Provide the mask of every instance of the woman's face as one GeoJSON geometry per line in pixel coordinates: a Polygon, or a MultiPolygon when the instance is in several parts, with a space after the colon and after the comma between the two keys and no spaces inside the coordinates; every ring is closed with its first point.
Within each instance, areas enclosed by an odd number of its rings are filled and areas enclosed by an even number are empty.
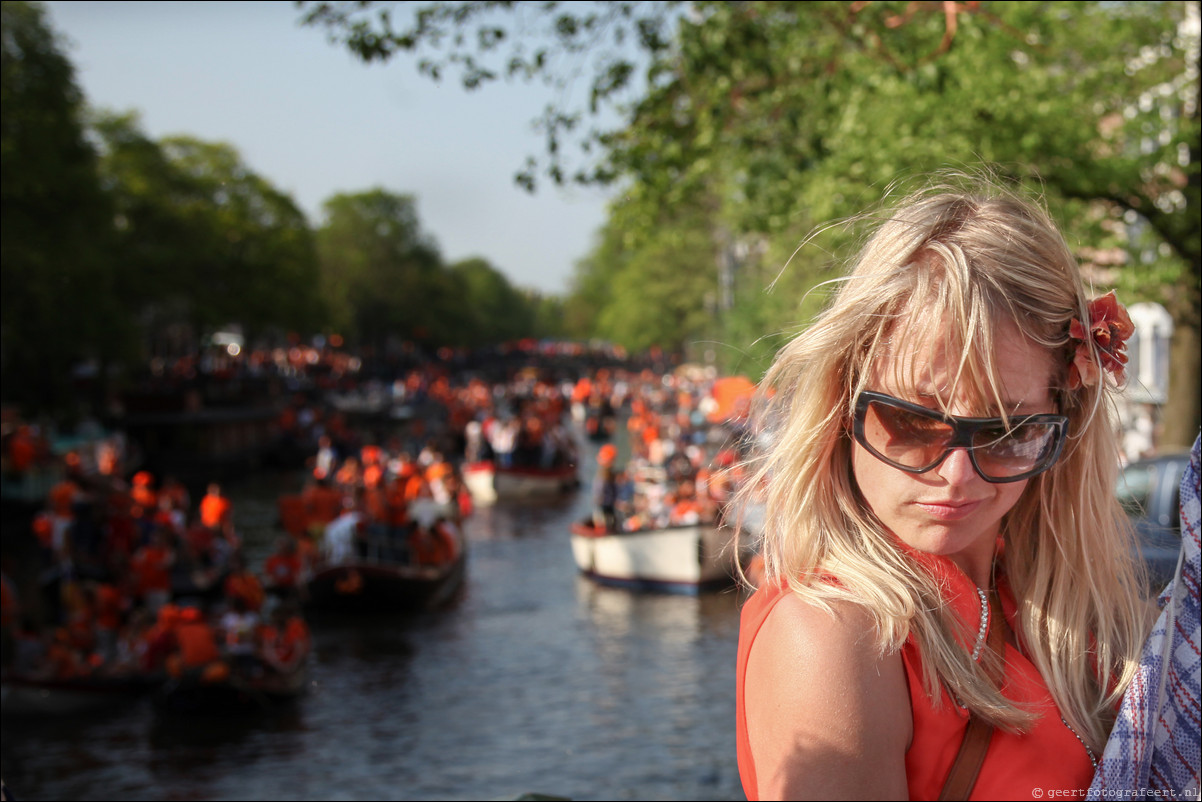
{"type": "MultiPolygon", "coordinates": [[[[1002,517],[1017,503],[1030,480],[1007,483],[989,483],[977,474],[965,448],[954,449],[939,465],[923,474],[910,474],[884,463],[853,441],[852,461],[854,477],[864,501],[885,527],[909,546],[919,551],[949,557],[980,585],[987,584],[1002,517]]],[[[1052,363],[1048,352],[1024,338],[1012,324],[999,332],[996,360],[1000,381],[1000,394],[1009,414],[1036,414],[1056,411],[1050,386],[1052,363]]],[[[940,352],[922,348],[902,358],[914,361],[895,367],[892,357],[874,368],[867,387],[933,409],[939,409],[938,397],[947,397],[956,364],[940,352]],[[897,385],[894,377],[899,374],[916,376],[916,385],[911,391],[897,385]]],[[[948,412],[955,416],[995,417],[1001,413],[991,403],[986,407],[961,393],[952,398],[948,412]]]]}

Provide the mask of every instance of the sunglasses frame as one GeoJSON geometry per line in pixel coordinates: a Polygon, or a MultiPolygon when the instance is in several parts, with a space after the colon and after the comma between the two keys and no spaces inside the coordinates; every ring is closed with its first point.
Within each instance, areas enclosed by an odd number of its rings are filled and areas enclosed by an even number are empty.
{"type": "Polygon", "coordinates": [[[913,474],[925,473],[939,466],[954,449],[965,448],[976,473],[986,482],[998,484],[1021,481],[1037,475],[1053,467],[1061,456],[1069,420],[1065,415],[1050,413],[1009,417],[1009,424],[1002,418],[956,417],[879,392],[863,390],[856,399],[853,423],[853,434],[856,441],[877,459],[899,470],[913,474]],[[864,423],[868,408],[872,401],[895,407],[952,427],[952,435],[940,457],[927,466],[916,468],[897,463],[887,458],[870,445],[865,432],[864,423]],[[1052,454],[1044,466],[1010,477],[993,477],[984,473],[977,460],[976,447],[972,445],[973,436],[980,430],[999,427],[1012,429],[1016,426],[1025,423],[1051,424],[1054,428],[1055,436],[1052,454]]]}

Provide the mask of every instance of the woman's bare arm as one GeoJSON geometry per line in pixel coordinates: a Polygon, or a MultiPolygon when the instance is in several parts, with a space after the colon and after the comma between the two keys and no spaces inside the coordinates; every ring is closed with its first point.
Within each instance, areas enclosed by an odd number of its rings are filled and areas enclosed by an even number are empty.
{"type": "Polygon", "coordinates": [[[874,646],[875,632],[870,618],[860,607],[847,603],[835,604],[831,615],[790,595],[776,604],[757,636],[748,659],[745,690],[746,716],[760,799],[907,799],[904,759],[912,731],[909,691],[900,654],[879,657],[874,646]]]}

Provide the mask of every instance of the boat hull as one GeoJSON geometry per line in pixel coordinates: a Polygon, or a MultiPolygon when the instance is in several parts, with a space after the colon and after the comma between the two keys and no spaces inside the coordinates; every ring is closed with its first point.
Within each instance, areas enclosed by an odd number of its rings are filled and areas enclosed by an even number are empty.
{"type": "Polygon", "coordinates": [[[554,497],[564,494],[578,487],[579,483],[576,466],[571,465],[548,469],[524,468],[495,469],[493,484],[497,499],[517,499],[554,497]]]}
{"type": "Polygon", "coordinates": [[[162,683],[162,678],[137,675],[126,677],[99,677],[58,680],[46,680],[23,677],[5,677],[0,695],[5,715],[24,717],[49,716],[70,716],[122,707],[151,692],[162,683]]]}
{"type": "Polygon", "coordinates": [[[732,583],[735,575],[733,530],[712,525],[685,526],[636,532],[600,533],[588,526],[573,526],[571,545],[576,565],[582,574],[602,584],[662,592],[696,593],[723,587],[732,583]]]}
{"type": "Polygon", "coordinates": [[[463,471],[463,478],[474,503],[483,506],[506,500],[520,500],[558,497],[580,486],[576,465],[567,465],[546,469],[530,467],[499,468],[485,461],[467,466],[463,471]]]}
{"type": "Polygon", "coordinates": [[[221,715],[262,710],[297,699],[306,691],[309,675],[303,662],[291,671],[279,672],[265,667],[260,675],[252,677],[235,675],[223,681],[206,683],[192,676],[168,680],[155,695],[155,706],[160,712],[187,715],[221,715]]]}
{"type": "Polygon", "coordinates": [[[463,583],[466,561],[462,554],[447,566],[396,565],[384,563],[356,562],[327,567],[316,572],[307,585],[307,607],[314,612],[353,613],[389,613],[432,609],[446,603],[463,583]]]}
{"type": "Polygon", "coordinates": [[[463,470],[463,481],[471,496],[473,503],[479,506],[487,506],[496,502],[497,496],[494,484],[495,471],[491,463],[483,462],[465,466],[463,470]]]}

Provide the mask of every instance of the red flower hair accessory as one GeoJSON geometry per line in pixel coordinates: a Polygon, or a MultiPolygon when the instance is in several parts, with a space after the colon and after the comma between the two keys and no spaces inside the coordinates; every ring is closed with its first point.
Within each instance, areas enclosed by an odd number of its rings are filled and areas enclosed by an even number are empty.
{"type": "Polygon", "coordinates": [[[1126,341],[1134,332],[1134,327],[1126,310],[1118,301],[1116,294],[1112,291],[1089,302],[1087,325],[1075,318],[1070,322],[1069,337],[1078,341],[1069,370],[1068,385],[1070,390],[1095,386],[1101,377],[1100,367],[1110,373],[1119,385],[1125,382],[1125,366],[1128,361],[1126,350],[1126,341]],[[1093,358],[1094,349],[1097,353],[1097,359],[1093,358]]]}

